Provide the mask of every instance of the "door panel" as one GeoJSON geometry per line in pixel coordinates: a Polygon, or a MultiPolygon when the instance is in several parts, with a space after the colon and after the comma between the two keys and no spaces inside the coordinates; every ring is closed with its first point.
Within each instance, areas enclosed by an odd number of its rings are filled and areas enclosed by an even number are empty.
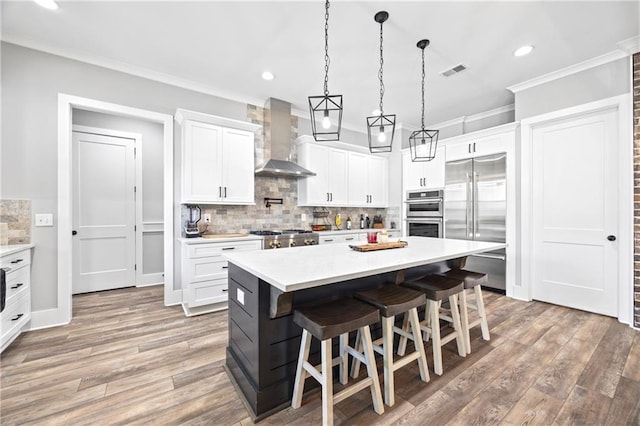
{"type": "Polygon", "coordinates": [[[254,180],[253,182],[254,165],[254,161],[235,162],[231,165],[228,160],[239,158],[253,159],[254,155],[254,139],[251,133],[233,129],[223,129],[223,140],[221,157],[225,163],[222,168],[222,180],[224,201],[229,202],[254,202],[254,180]]]}
{"type": "Polygon", "coordinates": [[[612,316],[617,315],[617,243],[608,241],[607,236],[615,233],[618,228],[617,209],[616,165],[617,149],[617,113],[612,111],[598,113],[545,125],[534,128],[532,145],[533,155],[533,298],[540,300],[612,316]]]}
{"type": "Polygon", "coordinates": [[[479,241],[500,242],[506,242],[506,154],[502,154],[474,158],[475,193],[474,206],[474,239],[479,241]]]}
{"type": "Polygon", "coordinates": [[[444,202],[445,237],[457,239],[473,239],[472,230],[471,191],[472,159],[457,161],[446,163],[444,202]]]}
{"type": "Polygon", "coordinates": [[[73,132],[73,229],[78,232],[73,238],[73,294],[135,285],[135,235],[134,231],[135,219],[135,188],[134,141],[130,139],[77,132],[73,132]]]}

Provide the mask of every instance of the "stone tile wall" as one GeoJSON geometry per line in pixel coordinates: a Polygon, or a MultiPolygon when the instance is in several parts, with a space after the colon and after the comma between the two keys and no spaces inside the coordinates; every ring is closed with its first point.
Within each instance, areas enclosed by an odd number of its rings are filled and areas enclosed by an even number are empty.
{"type": "Polygon", "coordinates": [[[634,160],[634,248],[634,323],[635,327],[640,327],[640,53],[636,53],[633,57],[633,116],[634,148],[634,152],[633,156],[634,160]]]}
{"type": "MultiPolygon", "coordinates": [[[[211,224],[206,228],[208,232],[219,233],[238,233],[253,230],[276,229],[309,229],[314,222],[312,214],[314,207],[297,207],[297,179],[289,178],[261,176],[255,176],[255,206],[200,205],[202,214],[209,213],[212,217],[211,224]],[[266,197],[283,199],[283,205],[276,204],[267,209],[264,201],[266,197]],[[302,220],[302,214],[306,214],[306,219],[302,220]]],[[[361,214],[368,215],[372,220],[374,215],[382,215],[386,226],[390,228],[390,221],[394,221],[397,227],[401,226],[399,208],[390,209],[342,208],[329,207],[330,213],[329,219],[333,225],[336,213],[340,213],[343,222],[341,226],[344,230],[347,218],[351,217],[354,229],[359,228],[359,218],[361,214]]],[[[270,157],[270,151],[265,145],[265,134],[268,134],[270,123],[264,121],[264,108],[253,105],[247,105],[247,120],[255,124],[261,125],[263,129],[256,132],[255,145],[255,164],[259,165],[270,157]]],[[[292,139],[291,141],[292,157],[295,161],[297,154],[294,142],[298,132],[298,117],[292,115],[291,120],[292,139]]],[[[187,209],[182,207],[182,219],[184,224],[187,217],[187,209]]],[[[205,230],[204,220],[200,220],[199,225],[201,230],[205,230]]]]}
{"type": "Polygon", "coordinates": [[[30,243],[31,222],[31,200],[0,200],[0,245],[26,244],[30,243]]]}

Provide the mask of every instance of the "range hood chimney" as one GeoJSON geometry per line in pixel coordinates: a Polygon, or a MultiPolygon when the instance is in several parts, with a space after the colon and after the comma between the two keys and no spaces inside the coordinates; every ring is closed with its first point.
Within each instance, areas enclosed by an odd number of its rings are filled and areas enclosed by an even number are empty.
{"type": "Polygon", "coordinates": [[[292,177],[299,178],[317,175],[291,161],[291,104],[287,102],[273,98],[269,98],[265,103],[264,112],[264,135],[265,157],[267,160],[258,166],[255,171],[256,176],[273,176],[292,177]]]}

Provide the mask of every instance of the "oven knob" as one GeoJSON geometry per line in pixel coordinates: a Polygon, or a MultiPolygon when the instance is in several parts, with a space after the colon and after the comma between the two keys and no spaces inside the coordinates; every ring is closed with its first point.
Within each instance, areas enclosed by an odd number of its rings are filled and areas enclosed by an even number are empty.
{"type": "Polygon", "coordinates": [[[310,240],[310,245],[316,245],[317,243],[317,241],[315,240],[310,240]]]}
{"type": "Polygon", "coordinates": [[[272,241],[269,246],[271,247],[269,248],[280,248],[281,246],[281,245],[280,241],[272,241]]]}
{"type": "Polygon", "coordinates": [[[290,246],[290,247],[294,247],[298,244],[294,241],[291,241],[290,246]]]}

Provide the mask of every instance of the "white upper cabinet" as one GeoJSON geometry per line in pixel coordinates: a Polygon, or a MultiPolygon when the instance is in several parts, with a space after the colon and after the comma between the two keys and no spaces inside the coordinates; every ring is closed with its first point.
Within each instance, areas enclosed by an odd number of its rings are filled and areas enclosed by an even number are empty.
{"type": "Polygon", "coordinates": [[[298,182],[299,195],[298,200],[299,205],[321,206],[328,205],[344,206],[348,204],[347,195],[347,151],[311,143],[303,143],[298,148],[298,163],[303,167],[317,174],[300,180],[298,182]]]}
{"type": "Polygon", "coordinates": [[[453,161],[461,159],[478,157],[507,151],[506,150],[507,144],[507,133],[500,133],[492,135],[480,137],[465,137],[460,141],[456,138],[446,143],[446,155],[447,161],[453,161]]]}
{"type": "Polygon", "coordinates": [[[298,163],[303,166],[317,175],[300,179],[298,183],[298,204],[306,206],[321,206],[386,207],[388,203],[388,162],[387,158],[311,142],[298,143],[298,163]]]}
{"type": "Polygon", "coordinates": [[[444,187],[445,179],[445,147],[439,146],[436,151],[436,155],[434,159],[430,161],[426,161],[412,162],[411,155],[409,150],[403,152],[402,161],[403,159],[403,186],[404,190],[423,189],[438,189],[444,187]]]}
{"type": "Polygon", "coordinates": [[[363,207],[387,207],[388,203],[388,162],[386,158],[367,154],[353,152],[349,152],[348,189],[349,204],[352,206],[363,207]]]}
{"type": "Polygon", "coordinates": [[[176,118],[182,126],[182,167],[181,171],[182,183],[182,203],[225,204],[254,204],[254,133],[250,128],[259,127],[249,123],[236,122],[247,129],[238,129],[205,122],[207,119],[233,125],[235,121],[215,117],[197,113],[185,112],[195,115],[199,120],[187,118],[181,113],[176,114],[176,118]]]}

